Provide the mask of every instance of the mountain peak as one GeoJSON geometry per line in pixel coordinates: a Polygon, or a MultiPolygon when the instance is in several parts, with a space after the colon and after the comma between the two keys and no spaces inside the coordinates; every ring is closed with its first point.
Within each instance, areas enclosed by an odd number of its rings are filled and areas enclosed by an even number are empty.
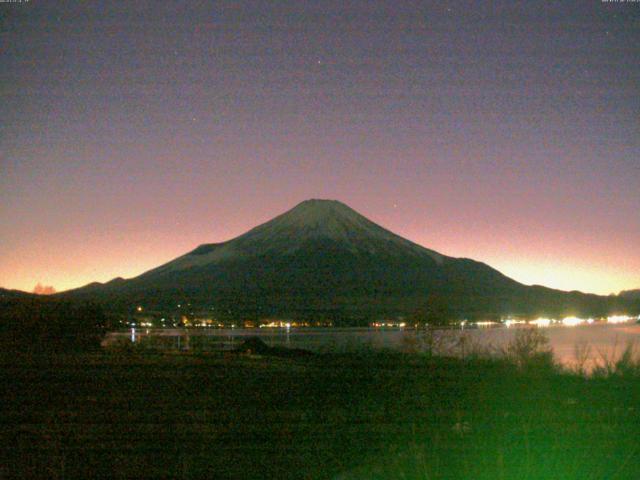
{"type": "Polygon", "coordinates": [[[342,223],[344,227],[348,226],[352,227],[363,222],[370,222],[364,217],[343,203],[336,200],[320,199],[310,199],[302,202],[291,209],[272,220],[269,224],[273,222],[291,227],[306,228],[336,227],[338,223],[342,223]]]}
{"type": "Polygon", "coordinates": [[[345,204],[337,200],[333,199],[314,198],[310,198],[299,203],[296,207],[302,205],[314,205],[318,206],[325,205],[337,204],[349,208],[345,204]]]}
{"type": "Polygon", "coordinates": [[[354,217],[356,216],[364,218],[354,210],[345,204],[337,200],[323,199],[310,199],[302,202],[280,216],[289,215],[302,216],[311,220],[320,217],[354,217]]]}
{"type": "Polygon", "coordinates": [[[353,210],[345,204],[337,200],[331,199],[326,199],[312,198],[303,201],[292,208],[295,209],[299,208],[312,209],[321,209],[325,210],[332,209],[340,209],[353,210]]]}
{"type": "Polygon", "coordinates": [[[187,254],[156,269],[156,271],[178,270],[242,258],[254,258],[266,254],[285,255],[300,251],[313,245],[321,249],[330,244],[345,251],[370,255],[409,255],[413,257],[429,257],[439,265],[443,262],[444,256],[407,240],[393,233],[368,219],[340,201],[321,199],[309,199],[298,204],[293,208],[233,239],[222,243],[201,245],[187,254]]]}
{"type": "Polygon", "coordinates": [[[353,247],[362,246],[369,241],[373,240],[396,241],[399,237],[371,221],[345,204],[336,200],[312,199],[301,202],[291,209],[269,221],[251,230],[240,237],[245,241],[256,241],[262,244],[272,243],[281,245],[283,240],[297,244],[312,239],[326,239],[349,243],[353,247]]]}

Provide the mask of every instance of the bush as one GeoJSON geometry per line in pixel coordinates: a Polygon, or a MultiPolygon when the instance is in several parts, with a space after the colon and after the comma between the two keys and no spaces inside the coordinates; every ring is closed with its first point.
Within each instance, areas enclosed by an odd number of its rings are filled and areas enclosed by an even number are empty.
{"type": "Polygon", "coordinates": [[[542,331],[537,328],[521,328],[516,330],[515,337],[502,349],[502,353],[505,358],[521,368],[531,368],[533,367],[554,368],[553,352],[549,344],[549,339],[542,331]]]}
{"type": "Polygon", "coordinates": [[[640,353],[637,343],[632,341],[628,343],[620,355],[617,355],[615,346],[612,352],[608,352],[600,351],[600,360],[594,368],[592,372],[594,376],[607,378],[613,376],[636,377],[640,376],[640,353]]]}

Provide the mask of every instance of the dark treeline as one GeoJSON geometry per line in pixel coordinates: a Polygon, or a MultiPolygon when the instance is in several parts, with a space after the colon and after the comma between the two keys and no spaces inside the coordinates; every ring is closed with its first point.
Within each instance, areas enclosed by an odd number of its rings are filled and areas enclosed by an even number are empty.
{"type": "Polygon", "coordinates": [[[378,295],[376,291],[353,291],[323,295],[282,292],[275,297],[262,290],[229,291],[217,296],[206,296],[196,290],[186,288],[133,292],[108,291],[48,297],[31,295],[0,295],[0,334],[3,342],[35,344],[46,343],[48,348],[84,348],[97,342],[106,329],[114,329],[132,322],[152,322],[154,326],[180,326],[207,319],[227,325],[233,324],[255,326],[275,320],[306,323],[310,325],[345,327],[362,327],[378,321],[402,321],[411,324],[447,325],[464,320],[474,321],[485,320],[500,321],[503,317],[514,316],[524,318],[577,316],[599,318],[614,314],[640,315],[640,300],[613,295],[606,297],[574,292],[562,292],[542,287],[527,287],[525,296],[505,295],[497,298],[483,295],[457,295],[450,292],[439,292],[405,295],[395,292],[378,295]]]}
{"type": "Polygon", "coordinates": [[[99,347],[103,335],[112,326],[102,308],[95,304],[84,302],[74,302],[46,297],[31,296],[27,298],[0,298],[0,341],[4,349],[27,351],[52,351],[86,350],[99,347]]]}
{"type": "Polygon", "coordinates": [[[271,298],[263,292],[230,292],[226,295],[212,298],[187,290],[159,291],[156,296],[112,294],[103,297],[85,297],[126,320],[133,320],[137,317],[159,320],[163,318],[179,323],[183,317],[190,320],[208,318],[226,324],[251,322],[257,325],[274,320],[316,323],[341,327],[363,327],[373,322],[390,320],[421,324],[440,325],[453,324],[463,320],[475,321],[486,320],[499,321],[503,318],[512,316],[531,319],[542,317],[561,318],[568,316],[600,318],[616,314],[640,315],[640,301],[614,296],[605,297],[575,292],[560,292],[542,287],[530,287],[527,297],[517,297],[506,295],[497,299],[480,295],[467,297],[439,293],[416,295],[376,297],[374,293],[336,296],[332,299],[327,297],[285,295],[271,298]],[[138,306],[144,307],[142,315],[137,310],[138,306]]]}

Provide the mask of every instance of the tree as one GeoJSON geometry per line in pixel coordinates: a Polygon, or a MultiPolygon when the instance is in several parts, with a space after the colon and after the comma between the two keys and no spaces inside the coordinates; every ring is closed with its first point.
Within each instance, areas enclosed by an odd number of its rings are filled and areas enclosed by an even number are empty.
{"type": "Polygon", "coordinates": [[[55,351],[84,350],[98,348],[105,333],[110,327],[110,323],[101,308],[96,305],[85,303],[75,303],[47,298],[5,299],[0,305],[0,339],[5,349],[16,349],[22,351],[38,350],[55,351]]]}
{"type": "Polygon", "coordinates": [[[422,302],[420,302],[409,317],[410,323],[427,324],[431,326],[440,326],[449,324],[451,320],[451,311],[448,302],[441,296],[430,292],[422,302]]]}

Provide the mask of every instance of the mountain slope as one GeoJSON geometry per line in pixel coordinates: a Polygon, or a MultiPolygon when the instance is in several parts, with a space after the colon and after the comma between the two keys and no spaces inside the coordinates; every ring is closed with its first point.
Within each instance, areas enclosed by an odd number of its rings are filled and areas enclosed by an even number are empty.
{"type": "Polygon", "coordinates": [[[0,288],[0,299],[4,300],[5,299],[14,299],[18,298],[19,299],[36,298],[37,296],[35,294],[23,291],[0,288]]]}
{"type": "Polygon", "coordinates": [[[147,273],[146,275],[169,271],[214,264],[272,254],[283,255],[294,254],[314,242],[333,242],[354,253],[380,254],[384,253],[408,255],[418,257],[429,257],[437,263],[442,263],[444,256],[413,243],[377,225],[338,201],[313,199],[303,202],[287,212],[265,223],[230,241],[217,244],[205,244],[177,259],[147,273]]]}
{"type": "Polygon", "coordinates": [[[93,284],[61,295],[87,297],[124,309],[130,309],[137,304],[163,311],[175,310],[178,304],[190,304],[194,310],[214,311],[216,315],[237,318],[298,317],[327,319],[355,323],[385,316],[409,315],[432,308],[433,301],[444,306],[448,317],[464,318],[510,314],[553,314],[561,312],[604,312],[611,307],[604,298],[575,292],[570,293],[522,285],[488,266],[472,260],[448,257],[409,241],[372,222],[342,203],[328,200],[308,200],[279,216],[228,242],[201,245],[191,252],[130,280],[119,279],[103,285],[93,284]]]}
{"type": "Polygon", "coordinates": [[[636,289],[632,290],[621,291],[618,296],[625,298],[635,300],[640,300],[640,289],[636,289]]]}

